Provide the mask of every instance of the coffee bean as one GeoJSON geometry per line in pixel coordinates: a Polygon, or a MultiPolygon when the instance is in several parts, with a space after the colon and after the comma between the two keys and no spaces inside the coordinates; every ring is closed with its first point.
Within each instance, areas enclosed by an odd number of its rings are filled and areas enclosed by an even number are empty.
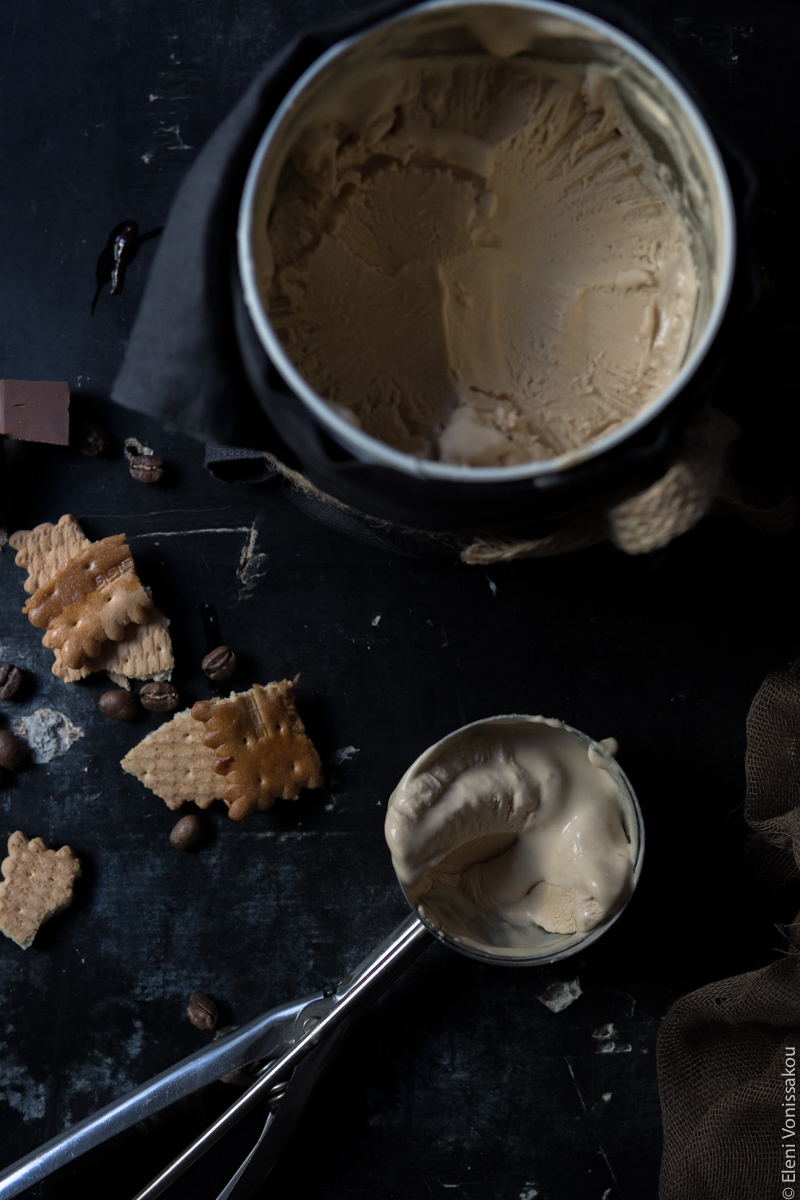
{"type": "Polygon", "coordinates": [[[0,767],[10,771],[16,771],[29,760],[30,752],[27,744],[10,730],[0,730],[0,767]]]}
{"type": "Polygon", "coordinates": [[[173,828],[169,836],[170,843],[177,849],[187,851],[192,851],[200,847],[207,839],[209,831],[207,823],[197,814],[188,814],[179,820],[173,828]]]}
{"type": "Polygon", "coordinates": [[[140,454],[130,456],[129,463],[130,474],[135,480],[146,483],[156,483],[164,476],[164,464],[162,459],[155,455],[148,455],[140,454]]]}
{"type": "Polygon", "coordinates": [[[19,690],[23,680],[23,674],[20,668],[10,663],[4,663],[0,665],[0,700],[5,701],[14,699],[19,690]]]}
{"type": "Polygon", "coordinates": [[[70,429],[70,443],[84,455],[90,457],[101,457],[106,455],[112,450],[112,441],[105,429],[92,421],[82,420],[70,429]]]}
{"type": "Polygon", "coordinates": [[[98,702],[101,712],[118,720],[127,721],[135,719],[141,711],[139,700],[135,694],[125,689],[112,689],[102,694],[98,702]]]}
{"type": "Polygon", "coordinates": [[[147,710],[157,712],[172,712],[178,709],[180,702],[179,692],[171,683],[164,681],[153,681],[143,685],[139,693],[139,699],[141,703],[147,710]]]}
{"type": "Polygon", "coordinates": [[[211,1032],[216,1025],[218,1017],[218,1009],[214,1001],[201,993],[196,992],[191,994],[187,1010],[187,1014],[192,1024],[203,1031],[211,1032]]]}
{"type": "Polygon", "coordinates": [[[205,674],[213,681],[224,681],[230,678],[237,668],[237,659],[235,653],[227,646],[223,645],[218,647],[205,656],[201,663],[201,667],[205,674]]]}

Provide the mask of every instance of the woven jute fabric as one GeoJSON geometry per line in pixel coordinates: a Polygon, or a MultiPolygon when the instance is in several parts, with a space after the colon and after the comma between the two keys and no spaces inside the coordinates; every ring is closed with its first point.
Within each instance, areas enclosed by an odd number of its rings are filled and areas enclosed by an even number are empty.
{"type": "MultiPolygon", "coordinates": [[[[542,558],[578,551],[608,541],[629,555],[643,554],[662,547],[681,534],[687,532],[715,507],[739,513],[768,532],[785,532],[795,516],[791,499],[764,510],[745,501],[734,485],[726,465],[726,456],[740,429],[734,420],[710,405],[703,409],[686,433],[683,444],[663,476],[646,489],[607,496],[550,535],[536,539],[478,536],[460,549],[460,558],[471,565],[486,565],[525,558],[542,558]]],[[[344,512],[352,513],[367,522],[371,519],[316,488],[307,478],[271,455],[265,456],[269,462],[293,487],[344,512]]],[[[439,535],[410,530],[415,536],[436,541],[439,535]]],[[[439,540],[453,541],[454,535],[443,534],[439,540]]]]}
{"type": "MultiPolygon", "coordinates": [[[[710,984],[676,1002],[662,1022],[656,1056],[665,1133],[659,1200],[785,1200],[797,1195],[796,1172],[795,1079],[800,1053],[800,917],[784,930],[789,950],[783,958],[765,968],[710,984]]],[[[770,674],[753,700],[747,722],[745,819],[757,835],[777,881],[800,877],[800,670],[770,674]]]]}

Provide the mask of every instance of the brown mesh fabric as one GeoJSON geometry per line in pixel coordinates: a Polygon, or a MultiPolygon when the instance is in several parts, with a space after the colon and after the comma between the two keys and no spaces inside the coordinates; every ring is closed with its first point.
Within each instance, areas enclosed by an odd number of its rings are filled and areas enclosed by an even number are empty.
{"type": "MultiPolygon", "coordinates": [[[[789,1200],[798,1194],[799,1183],[781,1176],[787,1165],[782,1146],[796,1145],[792,1126],[784,1140],[786,1116],[796,1116],[784,1103],[795,1095],[791,1082],[787,1093],[787,1056],[790,1047],[800,1048],[800,916],[785,930],[791,947],[787,956],[767,967],[706,986],[678,1001],[666,1016],[660,1032],[657,1056],[664,1129],[660,1200],[789,1200]]],[[[776,881],[786,881],[800,874],[800,675],[794,671],[769,676],[752,703],[747,723],[745,817],[767,851],[776,881]]]]}
{"type": "Polygon", "coordinates": [[[770,856],[778,866],[782,883],[800,873],[800,676],[796,669],[790,673],[776,673],[768,676],[755,698],[748,715],[747,734],[745,818],[768,846],[782,853],[770,856]]]}

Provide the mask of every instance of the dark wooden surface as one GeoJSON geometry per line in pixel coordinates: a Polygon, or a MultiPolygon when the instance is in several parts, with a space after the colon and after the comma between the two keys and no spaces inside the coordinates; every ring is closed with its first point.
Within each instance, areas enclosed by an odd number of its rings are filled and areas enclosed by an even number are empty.
{"type": "MultiPolygon", "coordinates": [[[[104,293],[91,317],[96,262],[112,226],[132,217],[144,230],[164,224],[171,198],[198,150],[261,63],[307,22],[364,6],[313,0],[291,6],[268,0],[7,1],[0,10],[0,358],[2,377],[69,380],[76,412],[102,420],[117,441],[112,458],[91,461],[70,450],[18,445],[7,459],[9,528],[28,527],[72,511],[91,538],[126,531],[141,575],[173,623],[177,685],[188,703],[211,693],[198,664],[207,648],[199,606],[210,603],[241,663],[235,686],[301,674],[297,703],[325,764],[326,788],[236,824],[215,804],[211,845],[189,857],[168,845],[174,815],[116,764],[162,717],[118,725],[98,713],[103,678],[67,687],[50,674],[51,657],[21,613],[23,576],[7,547],[0,555],[0,658],[23,666],[31,682],[17,703],[0,704],[0,726],[43,705],[63,711],[85,734],[64,756],[21,772],[0,791],[0,839],[17,830],[74,848],[84,864],[72,909],[45,926],[27,953],[4,939],[0,947],[0,1164],[12,1160],[205,1042],[183,1015],[190,991],[202,989],[219,1001],[222,1024],[240,1024],[271,1005],[337,980],[406,914],[381,833],[387,797],[405,768],[425,746],[464,722],[499,712],[542,712],[621,743],[620,759],[640,795],[649,839],[642,884],[622,920],[584,956],[541,971],[482,966],[434,945],[359,1023],[262,1193],[281,1197],[423,1199],[457,1192],[479,1200],[645,1200],[656,1195],[661,1133],[655,1065],[657,1025],[671,1001],[694,986],[772,961],[783,944],[773,924],[794,914],[797,895],[774,890],[751,869],[741,811],[745,713],[762,678],[800,653],[795,535],[772,541],[733,517],[711,519],[664,551],[634,560],[607,548],[565,559],[472,569],[452,559],[419,560],[370,549],[306,518],[277,487],[224,486],[204,472],[201,447],[106,402],[157,242],[143,245],[117,298],[104,293]],[[151,488],[132,481],[120,447],[127,435],[149,444],[170,464],[166,480],[151,488]],[[550,981],[579,977],[583,996],[556,1015],[536,999],[550,981]],[[629,1052],[600,1056],[592,1032],[612,1020],[629,1052]],[[331,755],[349,745],[359,754],[336,767],[331,755]]],[[[631,6],[662,38],[754,164],[763,185],[750,232],[764,291],[762,306],[723,381],[719,400],[739,416],[744,430],[734,469],[744,481],[764,486],[793,479],[796,457],[797,225],[793,190],[795,6],[789,2],[648,0],[631,6]]],[[[234,1093],[220,1084],[80,1161],[30,1193],[43,1199],[79,1193],[130,1198],[234,1093]]],[[[215,1151],[172,1195],[213,1199],[244,1153],[252,1126],[215,1151]]]]}

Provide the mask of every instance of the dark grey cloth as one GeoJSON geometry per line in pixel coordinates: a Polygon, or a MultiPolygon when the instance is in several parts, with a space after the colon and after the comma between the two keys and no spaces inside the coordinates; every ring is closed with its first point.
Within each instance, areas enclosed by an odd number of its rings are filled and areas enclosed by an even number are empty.
{"type": "Polygon", "coordinates": [[[204,466],[219,481],[253,484],[268,482],[279,477],[279,472],[271,466],[261,451],[247,448],[209,443],[205,446],[204,466]]]}

